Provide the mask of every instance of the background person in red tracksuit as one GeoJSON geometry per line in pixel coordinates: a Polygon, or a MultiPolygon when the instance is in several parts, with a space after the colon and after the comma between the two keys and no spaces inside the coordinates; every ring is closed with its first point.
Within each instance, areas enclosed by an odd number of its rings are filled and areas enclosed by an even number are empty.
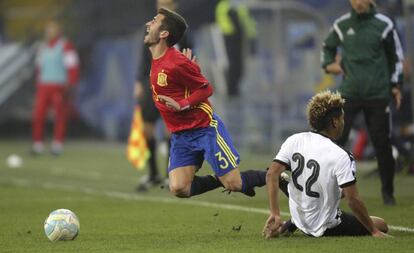
{"type": "Polygon", "coordinates": [[[45,40],[39,48],[36,58],[36,92],[33,113],[33,129],[32,133],[33,143],[32,150],[33,154],[39,154],[43,153],[45,149],[43,141],[44,135],[44,123],[50,108],[53,108],[54,116],[54,131],[53,140],[51,146],[51,153],[57,155],[62,153],[67,120],[68,97],[71,91],[78,81],[79,73],[79,63],[78,56],[71,42],[62,36],[61,31],[61,27],[57,21],[52,20],[47,22],[45,29],[45,40]]]}

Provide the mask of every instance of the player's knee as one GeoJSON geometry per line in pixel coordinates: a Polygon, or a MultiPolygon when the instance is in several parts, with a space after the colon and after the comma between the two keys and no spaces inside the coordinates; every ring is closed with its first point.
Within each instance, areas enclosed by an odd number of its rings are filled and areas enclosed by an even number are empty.
{"type": "Polygon", "coordinates": [[[189,185],[176,183],[174,184],[170,183],[170,191],[176,196],[181,198],[185,198],[190,197],[190,187],[189,185]]]}

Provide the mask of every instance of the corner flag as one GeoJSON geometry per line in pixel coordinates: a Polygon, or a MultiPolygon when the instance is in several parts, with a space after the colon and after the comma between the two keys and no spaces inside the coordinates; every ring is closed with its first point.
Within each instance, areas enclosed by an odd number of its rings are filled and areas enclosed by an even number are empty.
{"type": "Polygon", "coordinates": [[[150,156],[150,152],[148,148],[144,134],[143,121],[141,113],[141,108],[137,105],[134,110],[134,114],[129,137],[128,141],[127,152],[127,156],[128,160],[132,163],[137,170],[141,170],[145,168],[147,161],[150,156]]]}

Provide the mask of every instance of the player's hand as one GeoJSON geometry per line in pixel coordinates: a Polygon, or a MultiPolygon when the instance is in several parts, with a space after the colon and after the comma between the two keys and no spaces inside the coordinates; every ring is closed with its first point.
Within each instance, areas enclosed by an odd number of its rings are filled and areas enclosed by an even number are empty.
{"type": "Polygon", "coordinates": [[[398,111],[401,105],[402,97],[402,95],[400,89],[396,87],[392,88],[392,94],[395,100],[396,108],[398,111]]]}
{"type": "Polygon", "coordinates": [[[262,232],[262,234],[265,238],[266,239],[270,239],[276,237],[278,237],[280,233],[280,229],[283,223],[280,217],[281,216],[274,215],[270,215],[266,222],[262,232]]]}
{"type": "Polygon", "coordinates": [[[195,63],[197,63],[197,59],[195,55],[194,57],[192,54],[192,50],[188,48],[184,48],[182,51],[183,54],[190,60],[195,63]]]}
{"type": "Polygon", "coordinates": [[[171,98],[167,96],[162,95],[158,95],[158,97],[159,101],[165,104],[166,106],[174,111],[181,111],[181,107],[178,102],[171,98]]]}
{"type": "Polygon", "coordinates": [[[373,232],[372,235],[373,237],[380,238],[392,238],[393,236],[387,234],[380,231],[381,230],[377,230],[373,232]]]}

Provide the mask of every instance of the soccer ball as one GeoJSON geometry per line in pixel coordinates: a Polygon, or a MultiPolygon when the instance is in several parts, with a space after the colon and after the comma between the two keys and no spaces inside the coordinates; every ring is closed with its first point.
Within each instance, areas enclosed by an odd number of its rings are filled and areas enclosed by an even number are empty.
{"type": "Polygon", "coordinates": [[[76,215],[71,211],[67,209],[59,209],[50,213],[44,223],[44,229],[45,233],[49,240],[53,241],[62,240],[66,241],[75,239],[79,233],[80,227],[79,221],[76,215]]]}
{"type": "Polygon", "coordinates": [[[8,156],[6,160],[6,165],[10,168],[14,169],[19,168],[23,165],[23,161],[21,157],[19,155],[15,154],[12,154],[8,156]]]}

